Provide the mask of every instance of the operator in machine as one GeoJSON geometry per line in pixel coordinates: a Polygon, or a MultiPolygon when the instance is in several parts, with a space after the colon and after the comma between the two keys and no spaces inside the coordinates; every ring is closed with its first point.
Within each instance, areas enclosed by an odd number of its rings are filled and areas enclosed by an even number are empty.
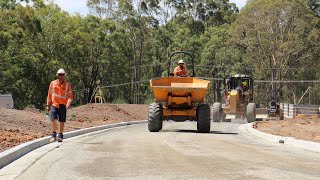
{"type": "Polygon", "coordinates": [[[243,91],[248,91],[248,85],[246,81],[245,81],[241,83],[243,84],[242,85],[243,91]]]}
{"type": "Polygon", "coordinates": [[[183,60],[179,60],[178,65],[174,70],[174,77],[188,77],[188,73],[186,67],[184,67],[184,62],[183,60]]]}
{"type": "Polygon", "coordinates": [[[243,84],[241,79],[238,80],[238,86],[237,84],[236,90],[240,93],[244,92],[243,91],[243,84]]]}

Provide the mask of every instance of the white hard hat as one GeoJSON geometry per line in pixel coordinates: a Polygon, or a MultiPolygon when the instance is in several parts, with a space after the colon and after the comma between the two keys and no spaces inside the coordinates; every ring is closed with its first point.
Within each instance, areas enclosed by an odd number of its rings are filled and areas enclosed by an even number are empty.
{"type": "Polygon", "coordinates": [[[181,60],[179,60],[178,64],[184,64],[184,62],[181,58],[181,60]]]}
{"type": "Polygon", "coordinates": [[[65,70],[60,68],[57,72],[57,76],[59,74],[66,74],[65,70]]]}

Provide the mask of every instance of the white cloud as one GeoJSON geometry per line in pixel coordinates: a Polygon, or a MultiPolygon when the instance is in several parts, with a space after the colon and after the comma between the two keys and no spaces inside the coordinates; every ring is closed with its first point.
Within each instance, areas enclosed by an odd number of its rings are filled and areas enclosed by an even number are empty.
{"type": "Polygon", "coordinates": [[[247,0],[230,0],[230,2],[232,2],[236,4],[239,9],[243,8],[245,5],[247,0]]]}
{"type": "MultiPolygon", "coordinates": [[[[79,14],[85,15],[89,14],[89,10],[86,4],[86,0],[48,0],[44,2],[47,3],[53,2],[58,5],[61,9],[68,12],[72,14],[77,13],[81,13],[79,14]]],[[[22,2],[18,2],[22,4],[20,5],[26,6],[27,3],[24,1],[22,2]]],[[[27,4],[31,5],[34,3],[30,2],[27,4]]]]}
{"type": "MultiPolygon", "coordinates": [[[[53,0],[55,4],[57,4],[63,10],[68,12],[72,14],[75,13],[79,13],[83,15],[89,14],[89,10],[86,4],[86,1],[88,0],[53,0]]],[[[246,2],[246,0],[230,0],[230,2],[232,2],[236,4],[239,9],[240,9],[245,6],[246,2]]],[[[52,1],[50,0],[49,0],[47,1],[52,1]]],[[[24,3],[23,3],[21,4],[26,4],[24,3]]]]}
{"type": "MultiPolygon", "coordinates": [[[[77,12],[81,14],[85,15],[89,13],[89,10],[86,4],[86,0],[54,0],[55,3],[59,5],[62,9],[69,12],[69,13],[73,13],[77,12]]],[[[247,0],[230,0],[230,2],[232,2],[236,4],[239,9],[240,9],[245,6],[247,0]]]]}
{"type": "Polygon", "coordinates": [[[86,4],[86,0],[54,0],[54,3],[58,5],[61,9],[66,11],[70,13],[79,13],[83,15],[85,15],[89,13],[89,10],[86,4]]]}

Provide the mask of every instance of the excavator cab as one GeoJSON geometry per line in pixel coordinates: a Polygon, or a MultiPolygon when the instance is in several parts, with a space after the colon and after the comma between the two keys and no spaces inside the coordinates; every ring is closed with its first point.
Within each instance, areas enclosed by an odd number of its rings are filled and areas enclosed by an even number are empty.
{"type": "MultiPolygon", "coordinates": [[[[228,105],[231,93],[231,92],[233,92],[237,91],[237,92],[239,96],[239,103],[248,103],[253,101],[253,85],[254,83],[252,78],[248,76],[244,75],[236,75],[226,79],[225,84],[225,91],[226,105],[227,103],[228,105]]],[[[232,94],[236,94],[234,93],[232,93],[232,94]]]]}

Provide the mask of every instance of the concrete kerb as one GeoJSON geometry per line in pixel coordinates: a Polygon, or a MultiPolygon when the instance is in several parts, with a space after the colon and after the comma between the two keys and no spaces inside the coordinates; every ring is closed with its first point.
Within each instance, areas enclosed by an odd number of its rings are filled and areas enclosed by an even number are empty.
{"type": "MultiPolygon", "coordinates": [[[[45,145],[49,144],[50,137],[45,137],[43,138],[38,139],[28,142],[27,142],[0,153],[0,169],[11,163],[19,158],[32,151],[36,149],[45,145]]],[[[148,121],[144,120],[141,120],[143,121],[137,121],[125,122],[113,124],[106,125],[88,128],[78,130],[65,133],[64,132],[64,137],[65,139],[81,135],[92,132],[118,127],[125,126],[129,125],[146,123],[148,121]]]]}
{"type": "Polygon", "coordinates": [[[276,143],[281,143],[299,148],[305,149],[306,150],[315,152],[320,153],[320,143],[312,142],[311,141],[299,140],[292,137],[286,137],[274,135],[262,132],[257,130],[252,127],[253,123],[249,123],[240,126],[239,129],[245,129],[250,133],[256,136],[270,141],[276,143]]]}

